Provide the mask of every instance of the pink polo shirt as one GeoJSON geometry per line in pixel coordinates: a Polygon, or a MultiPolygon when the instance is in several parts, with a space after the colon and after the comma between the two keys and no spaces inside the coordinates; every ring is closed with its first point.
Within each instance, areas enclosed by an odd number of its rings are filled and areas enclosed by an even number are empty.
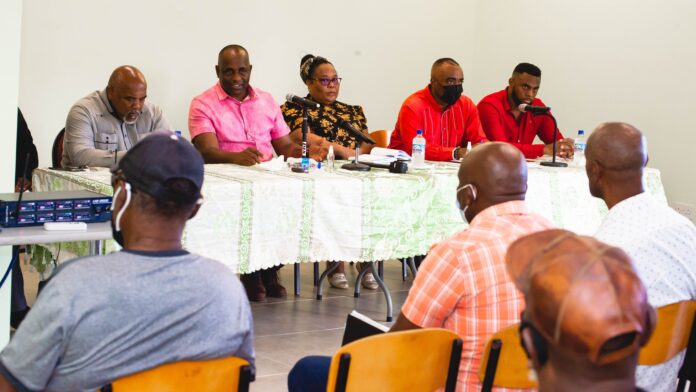
{"type": "Polygon", "coordinates": [[[188,122],[190,135],[192,139],[203,133],[215,133],[221,150],[228,152],[238,152],[252,146],[263,154],[263,161],[270,160],[273,156],[273,148],[271,141],[289,134],[290,130],[285,122],[279,106],[270,94],[259,89],[249,86],[249,95],[241,102],[226,94],[218,82],[216,84],[193,99],[190,105],[188,122]]]}

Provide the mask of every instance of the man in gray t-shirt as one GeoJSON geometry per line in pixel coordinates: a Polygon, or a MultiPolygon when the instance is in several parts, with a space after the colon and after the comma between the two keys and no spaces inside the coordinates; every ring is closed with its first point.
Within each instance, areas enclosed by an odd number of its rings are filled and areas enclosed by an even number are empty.
{"type": "Polygon", "coordinates": [[[189,253],[181,247],[181,237],[186,221],[195,215],[200,206],[203,177],[203,160],[189,142],[168,132],[155,132],[128,152],[113,170],[113,187],[112,226],[115,240],[123,246],[123,250],[103,257],[85,257],[68,262],[59,267],[7,347],[0,354],[0,390],[92,391],[120,377],[170,362],[236,356],[248,360],[254,370],[252,315],[245,292],[236,276],[222,263],[189,253]]]}
{"type": "Polygon", "coordinates": [[[144,137],[156,130],[171,130],[159,107],[146,100],[147,92],[147,85],[144,75],[134,66],[121,66],[114,70],[105,90],[94,92],[81,99],[72,106],[66,120],[65,132],[61,165],[65,167],[70,166],[93,166],[110,167],[114,161],[144,137]]]}

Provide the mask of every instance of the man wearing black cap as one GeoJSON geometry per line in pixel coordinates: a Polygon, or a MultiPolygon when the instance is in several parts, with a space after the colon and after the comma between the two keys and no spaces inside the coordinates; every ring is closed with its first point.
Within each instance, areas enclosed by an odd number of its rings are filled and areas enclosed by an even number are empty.
{"type": "Polygon", "coordinates": [[[633,266],[630,258],[621,249],[607,245],[591,237],[579,236],[568,231],[555,229],[539,232],[522,238],[511,244],[506,255],[507,271],[518,289],[523,293],[526,305],[520,326],[523,347],[527,353],[538,376],[539,391],[584,391],[603,392],[636,391],[635,374],[639,350],[649,340],[655,325],[656,318],[654,310],[649,304],[646,290],[633,266]]]}
{"type": "Polygon", "coordinates": [[[187,359],[204,359],[235,355],[246,359],[254,366],[252,318],[248,302],[242,286],[233,273],[221,263],[192,254],[182,248],[181,237],[186,221],[194,216],[200,207],[203,178],[203,162],[201,156],[189,142],[168,132],[155,132],[130,149],[114,169],[112,182],[114,189],[112,225],[115,240],[123,246],[123,250],[104,256],[80,258],[61,265],[8,345],[0,354],[0,390],[95,390],[117,378],[169,362],[187,359]]]}

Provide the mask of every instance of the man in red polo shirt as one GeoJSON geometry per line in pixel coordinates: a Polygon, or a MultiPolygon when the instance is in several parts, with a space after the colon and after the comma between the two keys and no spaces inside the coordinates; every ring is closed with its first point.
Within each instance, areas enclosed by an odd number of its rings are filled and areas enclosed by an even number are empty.
{"type": "Polygon", "coordinates": [[[430,84],[426,87],[409,96],[404,102],[400,110],[395,128],[391,135],[390,148],[399,149],[411,154],[412,148],[412,140],[421,129],[426,140],[425,160],[446,161],[463,157],[466,152],[467,141],[476,144],[486,141],[476,107],[471,99],[462,95],[463,71],[457,62],[450,58],[440,58],[432,65],[430,84]]]}
{"type": "MultiPolygon", "coordinates": [[[[514,69],[507,88],[484,97],[478,105],[481,122],[487,138],[492,141],[501,141],[510,143],[520,149],[526,158],[535,158],[545,155],[552,155],[554,130],[553,120],[549,116],[539,115],[534,115],[528,112],[522,112],[517,108],[521,103],[537,106],[546,106],[543,102],[536,97],[540,86],[541,70],[535,65],[528,63],[520,63],[514,69]],[[537,135],[544,144],[532,144],[537,135]]],[[[573,139],[564,139],[559,129],[557,152],[559,157],[568,158],[573,157],[574,147],[573,139]]]]}

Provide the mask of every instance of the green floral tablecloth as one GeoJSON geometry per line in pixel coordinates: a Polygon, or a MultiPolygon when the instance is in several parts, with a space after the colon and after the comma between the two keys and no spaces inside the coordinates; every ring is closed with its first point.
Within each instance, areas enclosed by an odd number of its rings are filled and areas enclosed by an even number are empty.
{"type": "MultiPolygon", "coordinates": [[[[382,169],[361,173],[337,169],[332,171],[320,170],[305,174],[288,171],[272,172],[258,168],[224,164],[207,165],[203,191],[205,202],[197,216],[188,223],[184,235],[185,247],[191,251],[219,260],[237,272],[248,272],[281,264],[328,260],[367,261],[398,258],[426,253],[430,246],[465,227],[455,206],[458,164],[449,163],[431,163],[431,169],[412,171],[406,174],[394,174],[382,169]]],[[[584,168],[571,167],[563,169],[546,168],[532,162],[529,166],[527,202],[531,209],[550,219],[558,226],[584,234],[594,234],[607,210],[604,203],[589,194],[584,168]]],[[[93,169],[83,172],[61,172],[48,169],[36,169],[32,178],[35,191],[87,189],[111,196],[110,173],[105,169],[93,169]]],[[[645,179],[648,191],[660,200],[666,202],[659,171],[647,168],[645,179]]],[[[72,245],[67,247],[76,254],[86,254],[87,245],[72,245]]],[[[107,249],[113,249],[112,241],[107,241],[107,249]]]]}

